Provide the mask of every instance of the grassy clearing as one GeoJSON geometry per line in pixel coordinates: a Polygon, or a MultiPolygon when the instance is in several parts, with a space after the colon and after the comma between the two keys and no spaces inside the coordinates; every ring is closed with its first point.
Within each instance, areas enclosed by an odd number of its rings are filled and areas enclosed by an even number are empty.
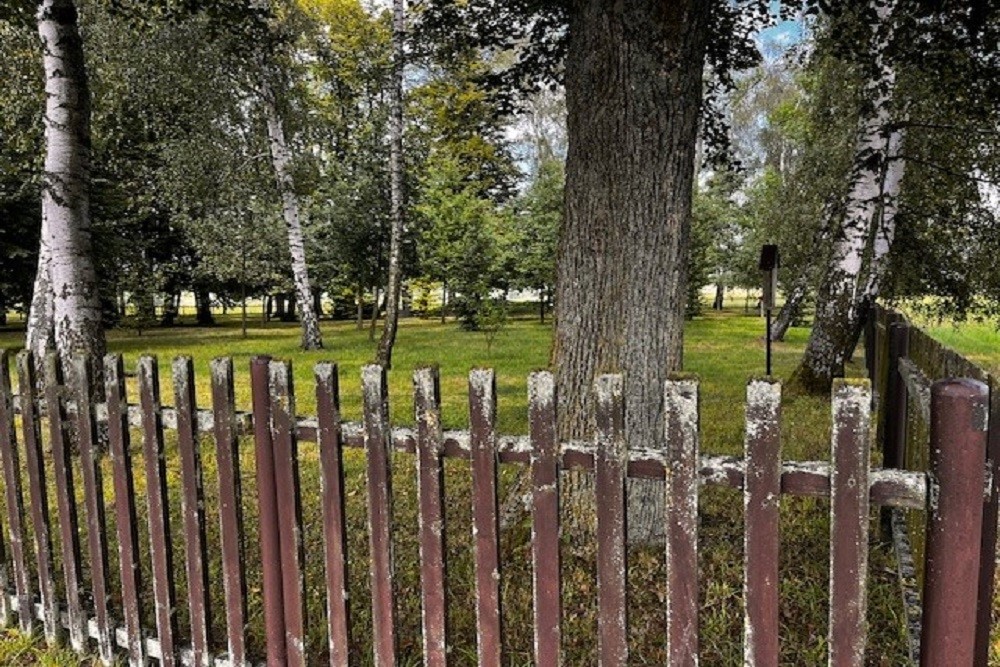
{"type": "MultiPolygon", "coordinates": [[[[488,365],[497,369],[500,428],[505,432],[526,432],[526,375],[547,363],[551,328],[529,320],[515,320],[488,351],[483,335],[460,332],[455,325],[413,320],[402,323],[390,386],[393,423],[412,422],[411,370],[420,364],[440,363],[445,426],[461,428],[467,424],[466,374],[470,367],[488,365]]],[[[306,354],[297,349],[297,327],[277,324],[251,330],[251,338],[242,340],[236,322],[212,329],[185,328],[151,331],[140,338],[120,332],[111,333],[110,348],[123,353],[130,368],[140,353],[158,354],[164,364],[177,353],[195,357],[200,403],[208,405],[208,361],[226,353],[236,358],[238,406],[249,406],[247,359],[259,352],[294,359],[299,413],[313,411],[311,364],[324,358],[339,361],[345,417],[360,418],[360,367],[372,357],[374,346],[350,324],[324,324],[327,351],[306,354]]],[[[761,372],[763,364],[762,319],[742,316],[741,309],[699,318],[686,327],[685,365],[702,378],[702,451],[735,455],[742,452],[744,387],[748,377],[761,372]]],[[[828,571],[828,503],[786,496],[782,507],[781,616],[783,665],[817,665],[826,662],[828,571]]],[[[708,488],[701,500],[701,620],[702,660],[709,665],[742,664],[742,497],[733,491],[708,488]]],[[[446,462],[450,619],[454,664],[475,664],[473,565],[470,550],[469,466],[463,461],[446,462]]],[[[401,665],[420,663],[420,615],[414,467],[411,455],[396,454],[393,479],[401,665]]],[[[634,548],[630,554],[630,638],[633,665],[665,664],[662,642],[665,569],[662,548],[634,548]]],[[[594,664],[596,619],[593,539],[564,540],[564,647],[567,665],[594,664]]],[[[501,535],[504,569],[502,587],[509,665],[531,665],[530,525],[526,517],[507,526],[501,535]]],[[[370,622],[363,456],[358,451],[345,454],[351,563],[352,649],[360,665],[369,664],[370,622]]],[[[870,572],[869,665],[902,665],[904,652],[898,597],[889,550],[873,537],[870,572]]],[[[305,442],[300,449],[306,548],[310,643],[319,659],[325,644],[316,446],[305,442]]],[[[786,459],[828,459],[829,401],[799,396],[783,404],[783,454],[786,459]]],[[[245,442],[241,461],[245,495],[252,640],[259,652],[262,627],[252,445],[245,442]]],[[[79,664],[79,659],[13,635],[0,643],[0,664],[79,664]],[[10,651],[20,651],[14,661],[6,659],[10,651]]],[[[214,449],[207,440],[204,449],[209,545],[218,545],[214,449]]],[[[799,358],[808,331],[794,328],[787,342],[775,346],[775,374],[786,378],[799,358]]],[[[172,496],[177,566],[182,552],[178,493],[172,496]]],[[[216,638],[222,638],[221,585],[214,589],[216,638]]],[[[168,437],[172,489],[179,487],[174,441],[168,437]]],[[[22,333],[0,333],[0,346],[19,347],[22,333]]],[[[218,548],[211,553],[212,582],[221,581],[218,548]]],[[[507,489],[519,471],[504,465],[501,485],[507,489]]],[[[178,599],[183,600],[185,587],[182,569],[178,567],[178,599]]],[[[137,465],[136,494],[144,498],[143,477],[137,465]]],[[[186,605],[180,604],[180,626],[186,626],[186,605]]],[[[164,382],[164,403],[170,403],[172,389],[164,382]]],[[[146,544],[145,527],[140,529],[141,543],[146,544]]]]}

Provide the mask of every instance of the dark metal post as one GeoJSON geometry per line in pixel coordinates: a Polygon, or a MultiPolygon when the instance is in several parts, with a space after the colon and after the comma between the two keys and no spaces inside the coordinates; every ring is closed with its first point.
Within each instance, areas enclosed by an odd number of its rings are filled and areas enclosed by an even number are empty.
{"type": "Polygon", "coordinates": [[[766,332],[765,336],[766,346],[766,374],[769,378],[772,374],[772,343],[770,334],[772,322],[772,312],[770,308],[766,308],[766,332]]]}
{"type": "Polygon", "coordinates": [[[973,665],[975,643],[979,563],[983,514],[984,472],[988,419],[988,390],[985,384],[971,379],[950,379],[936,382],[932,387],[930,462],[932,481],[928,518],[924,589],[923,630],[921,644],[921,665],[925,667],[940,665],[973,665]]]}

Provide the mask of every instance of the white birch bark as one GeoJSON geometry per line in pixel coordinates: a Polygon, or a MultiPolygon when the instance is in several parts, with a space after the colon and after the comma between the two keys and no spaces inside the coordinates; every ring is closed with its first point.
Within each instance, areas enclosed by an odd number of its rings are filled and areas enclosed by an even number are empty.
{"type": "MultiPolygon", "coordinates": [[[[823,392],[828,391],[832,378],[843,374],[844,363],[849,357],[855,341],[854,331],[862,313],[867,290],[866,277],[861,274],[872,231],[881,228],[880,213],[890,212],[894,218],[895,204],[888,206],[883,198],[890,175],[903,178],[899,166],[887,161],[894,152],[893,138],[903,136],[892,127],[891,110],[896,81],[896,68],[886,54],[893,37],[893,16],[898,0],[872,0],[871,7],[877,19],[872,27],[871,52],[875,61],[874,75],[866,82],[864,98],[866,102],[861,113],[843,219],[839,232],[835,234],[833,253],[818,294],[815,320],[798,378],[807,388],[823,392]]],[[[891,236],[881,233],[884,254],[878,259],[881,263],[891,244],[891,236]]]]}
{"type": "Polygon", "coordinates": [[[291,157],[274,91],[265,77],[262,93],[266,116],[270,151],[277,184],[282,201],[283,212],[292,264],[293,279],[296,291],[302,330],[301,347],[306,350],[321,349],[323,345],[317,317],[313,307],[312,292],[308,271],[298,201],[291,172],[291,157]]]}
{"type": "Polygon", "coordinates": [[[49,275],[49,267],[50,255],[46,239],[48,234],[43,217],[39,248],[38,262],[26,332],[26,348],[33,352],[38,359],[43,359],[48,351],[55,350],[53,307],[51,283],[49,275]]]}
{"type": "Polygon", "coordinates": [[[38,295],[38,311],[32,313],[35,329],[29,341],[33,349],[44,346],[47,312],[51,313],[53,338],[56,350],[66,359],[72,352],[86,352],[100,359],[105,350],[101,308],[92,252],[89,205],[90,105],[82,42],[77,23],[77,12],[72,0],[41,0],[37,16],[38,32],[42,42],[46,100],[44,121],[46,146],[42,200],[43,236],[40,247],[40,273],[35,286],[43,291],[47,280],[50,304],[43,304],[42,291],[38,295]]]}
{"type": "Polygon", "coordinates": [[[377,362],[386,368],[391,368],[391,359],[397,331],[402,282],[401,250],[404,230],[403,153],[403,73],[405,62],[405,0],[393,0],[393,49],[394,53],[390,124],[390,177],[392,220],[391,226],[385,323],[377,351],[377,362]]]}

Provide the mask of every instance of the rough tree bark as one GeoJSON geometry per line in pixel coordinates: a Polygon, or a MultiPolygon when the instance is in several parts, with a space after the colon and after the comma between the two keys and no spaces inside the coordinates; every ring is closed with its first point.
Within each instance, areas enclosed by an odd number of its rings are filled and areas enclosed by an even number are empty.
{"type": "Polygon", "coordinates": [[[42,233],[39,268],[27,342],[31,349],[41,352],[51,341],[64,360],[73,353],[85,352],[100,360],[105,350],[101,305],[92,253],[89,190],[90,168],[90,97],[77,11],[72,0],[43,0],[38,4],[37,25],[43,48],[46,100],[44,121],[46,146],[42,198],[42,233]]]}
{"type": "Polygon", "coordinates": [[[322,349],[323,345],[317,318],[312,306],[312,292],[307,266],[298,199],[295,193],[291,167],[291,159],[275,92],[265,76],[262,87],[262,95],[266,118],[270,151],[278,189],[281,197],[289,247],[292,263],[292,270],[300,316],[302,330],[301,347],[306,350],[322,349]]]}
{"type": "MultiPolygon", "coordinates": [[[[556,332],[553,352],[560,404],[559,427],[561,439],[592,438],[593,402],[591,396],[594,378],[601,373],[618,372],[625,374],[626,436],[630,448],[662,448],[664,444],[664,384],[670,371],[681,369],[687,254],[697,128],[702,92],[707,3],[690,0],[667,3],[655,0],[614,3],[598,0],[576,0],[570,4],[570,39],[566,67],[569,149],[566,170],[565,214],[558,247],[556,332]]],[[[647,482],[640,489],[632,482],[629,503],[629,539],[648,540],[663,533],[663,483],[647,482]]],[[[577,474],[566,479],[571,524],[587,518],[587,479],[577,474]]]]}
{"type": "MultiPolygon", "coordinates": [[[[834,241],[834,251],[819,288],[814,323],[802,363],[793,375],[793,383],[806,391],[827,394],[834,378],[844,374],[844,366],[856,343],[868,287],[863,270],[865,256],[873,231],[877,231],[879,251],[869,254],[869,273],[881,274],[883,264],[891,246],[890,230],[894,234],[894,210],[904,166],[902,159],[896,157],[903,135],[893,126],[892,105],[896,79],[895,67],[887,53],[893,37],[893,14],[897,0],[873,0],[871,8],[876,18],[872,26],[871,51],[875,64],[872,77],[865,84],[864,99],[855,146],[849,187],[845,202],[843,218],[834,241]],[[889,214],[889,227],[884,226],[883,217],[889,214]]],[[[874,280],[872,287],[877,289],[879,280],[874,280]]]]}
{"type": "Polygon", "coordinates": [[[392,220],[390,242],[385,321],[376,356],[377,362],[386,368],[391,368],[392,353],[397,333],[402,283],[402,269],[401,254],[405,221],[404,217],[403,140],[403,74],[405,62],[405,0],[393,0],[393,76],[391,89],[390,138],[390,175],[392,220]]]}

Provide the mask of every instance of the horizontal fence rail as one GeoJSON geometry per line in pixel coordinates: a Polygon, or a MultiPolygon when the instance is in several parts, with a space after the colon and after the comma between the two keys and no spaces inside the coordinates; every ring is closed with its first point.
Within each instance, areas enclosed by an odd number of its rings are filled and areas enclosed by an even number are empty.
{"type": "MultiPolygon", "coordinates": [[[[96,400],[94,359],[71,359],[72,377],[61,383],[57,359],[49,357],[46,391],[39,396],[34,359],[27,351],[17,356],[18,396],[11,389],[8,353],[0,352],[0,448],[6,509],[2,574],[10,563],[13,581],[1,579],[0,618],[30,632],[40,619],[47,641],[97,653],[106,665],[122,657],[134,666],[154,660],[166,665],[349,664],[354,616],[365,617],[375,666],[396,665],[400,649],[400,578],[394,558],[394,453],[410,453],[416,500],[421,648],[424,665],[444,665],[457,660],[450,652],[447,540],[459,539],[446,524],[445,460],[465,460],[473,530],[466,543],[473,562],[476,664],[505,665],[505,610],[501,604],[500,464],[519,464],[527,471],[531,534],[533,649],[536,665],[560,665],[563,622],[560,600],[565,585],[560,557],[560,475],[565,470],[592,471],[596,518],[596,645],[600,665],[627,665],[629,645],[628,597],[636,582],[628,579],[627,478],[663,479],[667,511],[663,542],[666,563],[665,650],[671,664],[695,664],[699,650],[699,493],[705,484],[742,490],[745,526],[743,649],[747,665],[777,664],[780,644],[778,607],[779,511],[783,494],[830,499],[830,562],[829,651],[834,664],[864,665],[869,506],[924,510],[949,547],[968,555],[969,536],[954,533],[954,504],[936,504],[954,483],[941,465],[928,472],[869,467],[871,386],[865,381],[838,381],[833,392],[831,460],[823,463],[781,460],[781,385],[768,378],[748,383],[744,458],[704,455],[699,440],[699,383],[694,377],[674,376],[663,387],[664,419],[661,450],[628,447],[621,375],[605,375],[594,380],[596,430],[592,441],[559,442],[557,435],[558,398],[552,373],[534,372],[528,382],[529,436],[504,436],[496,431],[496,379],[492,370],[478,369],[469,373],[469,431],[445,431],[441,422],[440,378],[435,368],[421,368],[413,375],[415,428],[391,426],[385,370],[377,365],[362,369],[363,421],[341,421],[337,365],[324,362],[315,367],[316,417],[297,416],[291,363],[258,356],[250,362],[253,412],[235,410],[233,362],[220,358],[211,364],[211,408],[197,406],[193,363],[182,357],[171,364],[174,408],[161,405],[158,360],[143,356],[137,365],[138,404],[128,403],[123,360],[114,354],[103,360],[103,401],[96,400]],[[343,453],[349,448],[363,449],[367,553],[370,598],[362,601],[348,596],[348,535],[343,453]],[[316,443],[320,488],[304,487],[300,474],[300,443],[316,443]],[[303,535],[312,523],[322,534],[322,551],[305,553],[303,535]],[[313,493],[321,499],[318,516],[304,516],[302,500],[313,493]],[[322,597],[325,618],[307,618],[308,599],[322,597]],[[254,489],[246,489],[239,462],[252,459],[254,489]],[[252,641],[246,632],[251,618],[261,619],[263,636],[252,641]],[[310,562],[323,568],[319,587],[306,580],[310,562]],[[314,646],[308,630],[322,626],[326,644],[314,646]],[[210,451],[217,471],[207,476],[202,457],[210,451]],[[223,609],[210,605],[214,586],[222,592],[223,609]],[[253,437],[253,449],[241,453],[240,436],[253,437]],[[247,580],[251,560],[260,579],[247,580]],[[112,475],[106,491],[101,474],[112,475]]],[[[938,580],[950,580],[952,564],[929,556],[938,580]]],[[[955,399],[974,412],[978,395],[955,399]]]]}

